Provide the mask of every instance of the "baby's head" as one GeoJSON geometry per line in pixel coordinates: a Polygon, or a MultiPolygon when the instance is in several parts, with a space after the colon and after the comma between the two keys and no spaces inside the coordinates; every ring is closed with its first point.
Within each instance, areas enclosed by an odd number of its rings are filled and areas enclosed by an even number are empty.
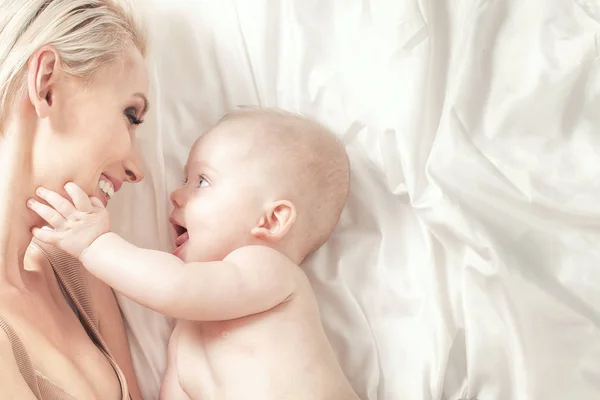
{"type": "Polygon", "coordinates": [[[186,261],[218,261],[234,250],[247,245],[266,245],[280,251],[298,264],[308,255],[324,244],[337,224],[348,195],[350,174],[348,158],[343,146],[334,134],[320,124],[301,116],[277,110],[249,108],[235,111],[225,116],[192,146],[184,174],[184,185],[172,193],[171,197],[174,207],[171,219],[178,237],[175,254],[186,261]]]}

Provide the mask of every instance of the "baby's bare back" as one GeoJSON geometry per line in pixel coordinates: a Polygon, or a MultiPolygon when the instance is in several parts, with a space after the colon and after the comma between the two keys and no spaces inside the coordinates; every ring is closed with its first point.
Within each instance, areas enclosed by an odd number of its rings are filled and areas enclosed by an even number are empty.
{"type": "Polygon", "coordinates": [[[355,400],[359,399],[346,379],[322,328],[316,302],[308,281],[304,279],[297,292],[286,302],[264,313],[229,321],[204,323],[179,321],[172,335],[169,347],[169,363],[161,391],[161,399],[168,400],[190,399],[265,400],[307,400],[355,400]]]}

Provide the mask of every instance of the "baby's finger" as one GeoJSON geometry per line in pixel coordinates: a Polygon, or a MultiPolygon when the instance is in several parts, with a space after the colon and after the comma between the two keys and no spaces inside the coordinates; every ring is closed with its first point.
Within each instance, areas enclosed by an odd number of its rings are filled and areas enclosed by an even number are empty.
{"type": "Polygon", "coordinates": [[[62,227],[65,222],[65,218],[57,211],[53,208],[39,202],[34,199],[30,199],[27,203],[27,205],[30,209],[36,213],[53,227],[56,228],[62,227]]]}
{"type": "Polygon", "coordinates": [[[98,208],[105,208],[105,207],[101,200],[98,198],[94,196],[92,197],[90,197],[91,204],[95,207],[98,208]]]}
{"type": "Polygon", "coordinates": [[[37,228],[33,228],[32,231],[33,236],[37,239],[43,242],[48,244],[53,245],[57,243],[59,239],[57,232],[49,230],[37,228]]]}
{"type": "Polygon", "coordinates": [[[44,200],[65,218],[68,218],[69,216],[77,211],[71,202],[62,196],[55,192],[45,188],[39,187],[36,191],[37,195],[44,200]]]}
{"type": "Polygon", "coordinates": [[[92,204],[88,195],[77,185],[75,183],[69,182],[64,187],[66,191],[69,195],[72,201],[75,206],[79,211],[90,212],[93,210],[92,204]]]}

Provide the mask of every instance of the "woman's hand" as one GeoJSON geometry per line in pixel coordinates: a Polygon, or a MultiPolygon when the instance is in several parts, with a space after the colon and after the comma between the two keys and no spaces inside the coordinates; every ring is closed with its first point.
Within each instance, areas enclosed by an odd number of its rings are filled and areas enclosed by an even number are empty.
{"type": "Polygon", "coordinates": [[[89,197],[80,187],[73,183],[67,183],[64,188],[72,200],[70,201],[53,191],[41,187],[35,192],[39,197],[48,203],[48,206],[30,198],[27,204],[29,208],[45,220],[54,230],[45,230],[38,228],[33,228],[32,233],[39,240],[59,248],[74,257],[79,259],[93,241],[105,233],[109,232],[110,225],[108,212],[101,201],[95,197],[89,197]]]}

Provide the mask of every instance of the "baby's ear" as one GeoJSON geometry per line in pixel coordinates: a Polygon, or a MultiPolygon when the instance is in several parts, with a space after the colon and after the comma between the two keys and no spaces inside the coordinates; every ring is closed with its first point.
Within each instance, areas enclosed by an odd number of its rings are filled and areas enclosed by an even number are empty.
{"type": "Polygon", "coordinates": [[[285,200],[281,200],[269,204],[265,210],[258,223],[251,231],[252,235],[259,239],[274,243],[280,241],[287,233],[291,228],[295,221],[297,216],[296,208],[292,202],[285,200]]]}

